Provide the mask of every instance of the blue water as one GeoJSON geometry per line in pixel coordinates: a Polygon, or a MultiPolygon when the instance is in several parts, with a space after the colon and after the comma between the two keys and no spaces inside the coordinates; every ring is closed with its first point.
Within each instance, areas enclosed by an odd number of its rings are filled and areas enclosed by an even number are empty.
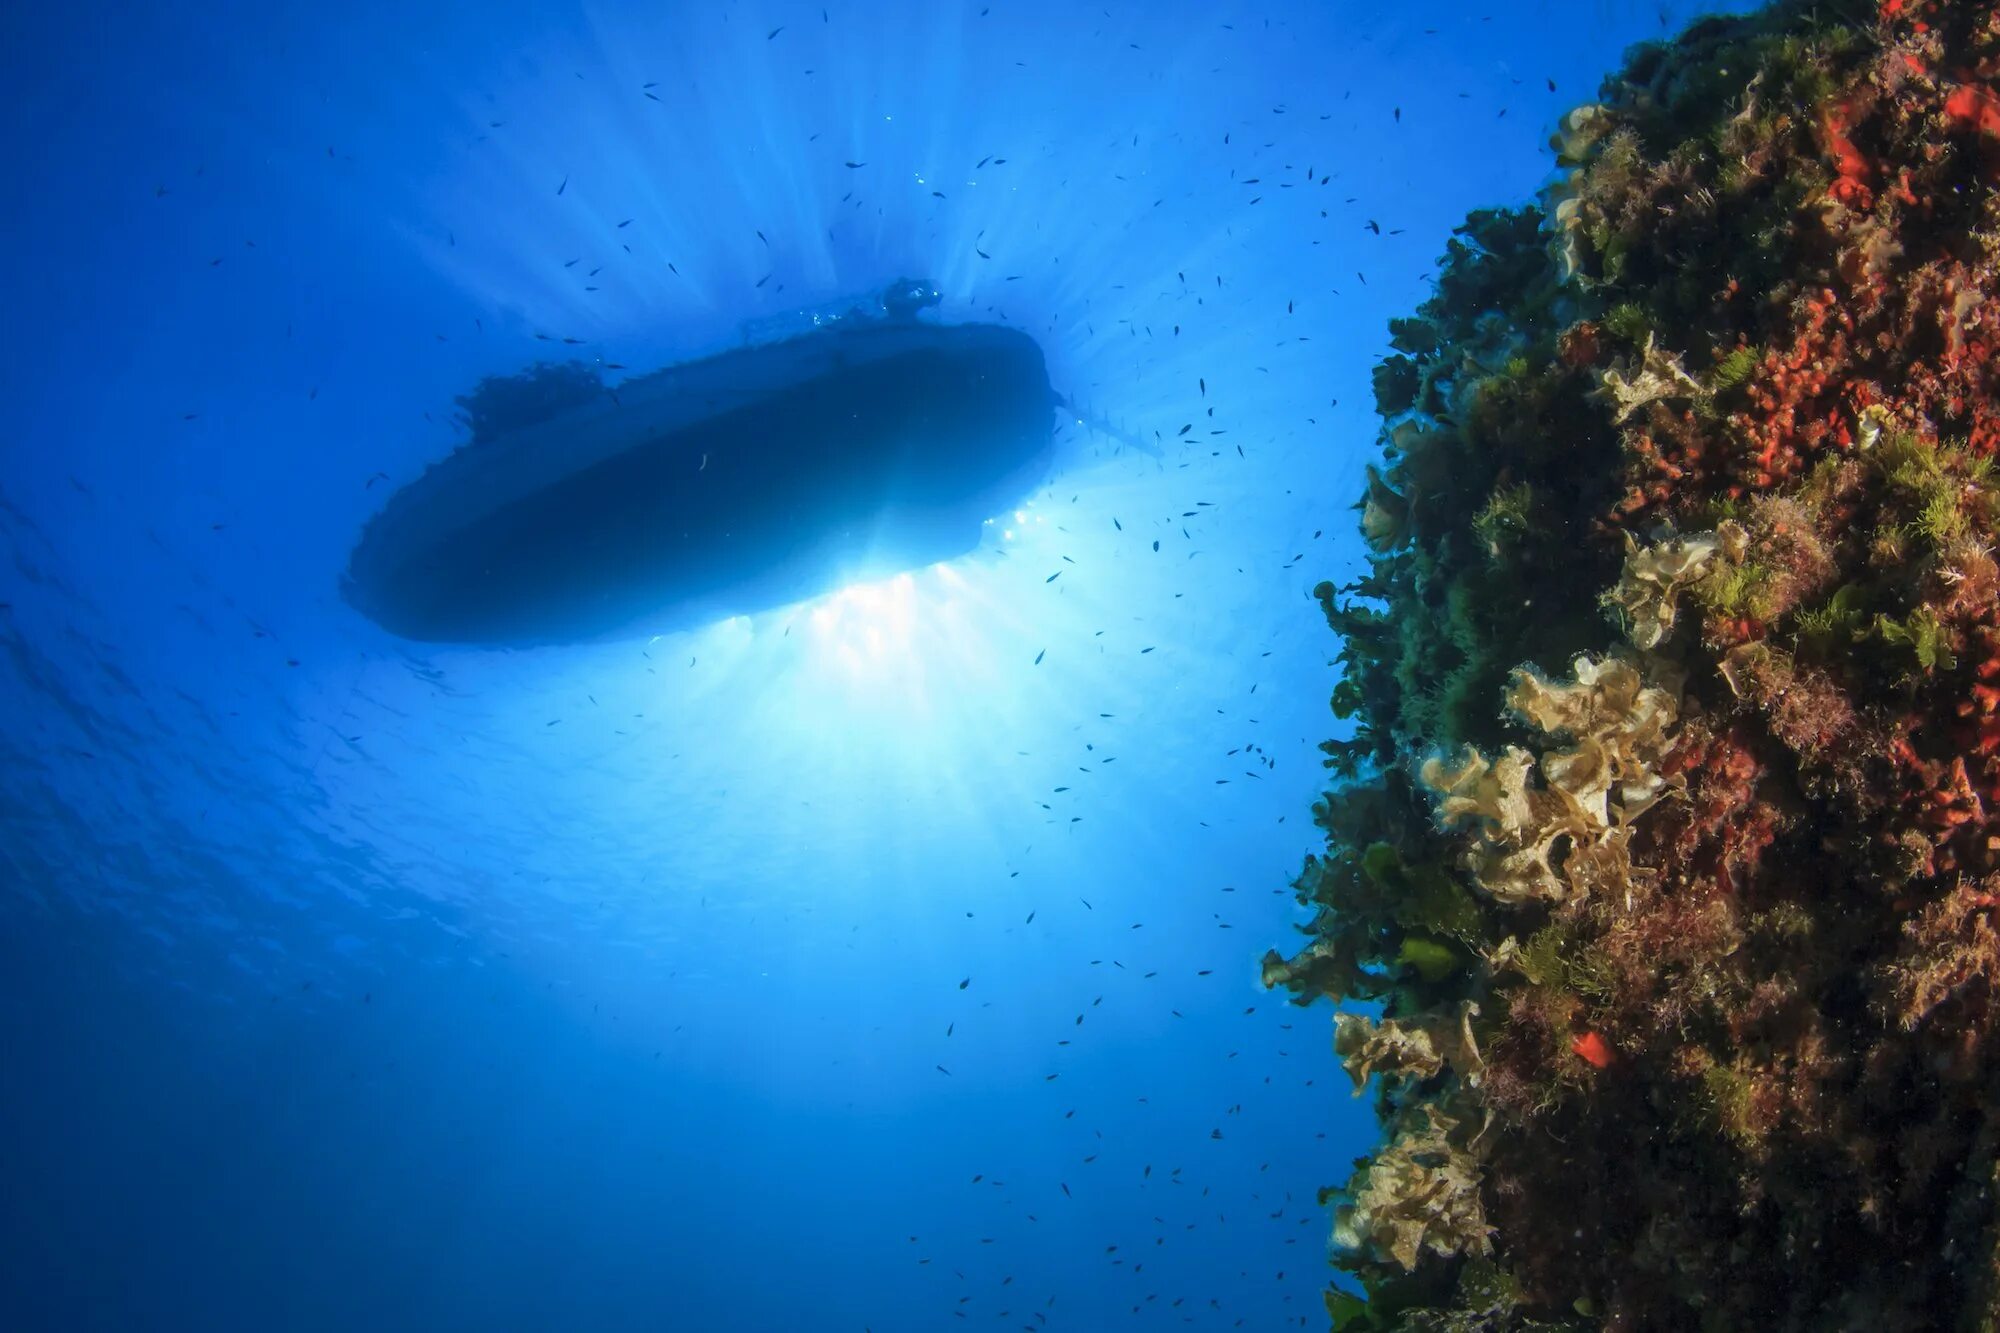
{"type": "Polygon", "coordinates": [[[1547,133],[1629,43],[1688,17],[1650,4],[760,4],[125,7],[89,1],[0,8],[0,296],[0,710],[0,1330],[858,1330],[1322,1327],[1327,1218],[1313,1198],[1372,1143],[1373,1121],[1330,1056],[1328,1016],[1260,990],[1258,955],[1297,944],[1288,881],[1309,850],[1335,649],[1307,590],[1358,569],[1353,501],[1376,434],[1367,374],[1468,208],[1524,200],[1548,177],[1547,133]],[[343,605],[336,582],[359,528],[390,492],[456,445],[452,397],[558,350],[644,369],[731,344],[741,325],[874,287],[902,273],[934,278],[944,322],[993,318],[1040,338],[1055,382],[1105,421],[1166,444],[1160,461],[1090,438],[968,558],[802,606],[649,641],[513,653],[398,643],[343,605]]]}

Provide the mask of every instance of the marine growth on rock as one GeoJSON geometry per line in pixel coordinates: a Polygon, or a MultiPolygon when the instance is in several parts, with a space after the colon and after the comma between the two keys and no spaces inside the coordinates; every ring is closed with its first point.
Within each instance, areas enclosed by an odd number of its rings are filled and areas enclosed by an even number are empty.
{"type": "Polygon", "coordinates": [[[1800,1],[1642,45],[1555,138],[1562,177],[1537,206],[1475,212],[1449,242],[1434,296],[1391,330],[1393,351],[1374,374],[1384,451],[1358,507],[1372,554],[1365,575],[1316,594],[1343,647],[1332,711],[1349,726],[1323,747],[1336,782],[1314,811],[1327,840],[1294,884],[1312,914],[1302,949],[1266,955],[1265,983],[1340,1004],[1334,1051],[1382,1114],[1384,1144],[1329,1190],[1334,1260],[1350,1279],[1326,1295],[1336,1330],[2000,1329],[2000,475],[2000,5],[1936,0],[1800,1]]]}

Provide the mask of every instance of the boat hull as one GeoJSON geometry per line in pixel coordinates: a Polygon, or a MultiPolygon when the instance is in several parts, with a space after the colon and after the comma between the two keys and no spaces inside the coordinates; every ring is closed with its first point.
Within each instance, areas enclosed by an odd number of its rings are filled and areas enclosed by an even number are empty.
{"type": "Polygon", "coordinates": [[[356,545],[344,585],[347,600],[395,635],[426,642],[524,646],[666,632],[779,606],[866,579],[961,556],[978,545],[983,521],[1031,491],[1049,465],[1054,403],[1040,349],[1026,335],[1000,326],[878,321],[726,354],[642,377],[544,422],[469,445],[393,496],[356,545]]]}

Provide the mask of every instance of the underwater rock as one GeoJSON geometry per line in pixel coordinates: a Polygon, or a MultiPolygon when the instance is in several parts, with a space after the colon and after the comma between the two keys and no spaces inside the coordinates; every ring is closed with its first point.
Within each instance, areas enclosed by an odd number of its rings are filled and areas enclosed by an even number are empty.
{"type": "Polygon", "coordinates": [[[1384,453],[1361,498],[1367,573],[1315,595],[1342,644],[1333,708],[1354,730],[1323,745],[1337,782],[1313,811],[1326,840],[1293,884],[1312,917],[1297,955],[1267,954],[1262,976],[1297,999],[1381,1003],[1380,1017],[1336,1016],[1336,1053],[1357,1083],[1375,1086],[1386,1142],[1333,1190],[1333,1256],[1366,1294],[1327,1293],[1337,1330],[2000,1329],[2000,561],[2000,5],[1929,0],[1797,0],[1640,46],[1556,137],[1560,177],[1538,208],[1475,212],[1448,243],[1434,296],[1391,328],[1392,352],[1374,374],[1384,453]]]}

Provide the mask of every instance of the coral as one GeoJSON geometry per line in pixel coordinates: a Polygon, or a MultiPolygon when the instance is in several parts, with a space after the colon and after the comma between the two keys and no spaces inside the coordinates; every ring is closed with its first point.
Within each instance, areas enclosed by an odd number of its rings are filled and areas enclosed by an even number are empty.
{"type": "Polygon", "coordinates": [[[1336,1015],[1335,1052],[1359,1090],[1375,1086],[1387,1142],[1333,1192],[1335,1258],[1363,1293],[1328,1293],[1334,1327],[1349,1330],[2000,1328],[2000,559],[2000,4],[1993,0],[1783,0],[1640,47],[1553,139],[1559,173],[1537,208],[1479,210],[1447,242],[1435,293],[1392,332],[1375,380],[1382,452],[1361,499],[1366,571],[1316,595],[1342,646],[1333,709],[1352,729],[1324,746],[1335,784],[1314,810],[1326,850],[1307,859],[1293,889],[1312,915],[1296,953],[1266,955],[1264,978],[1298,1000],[1379,1004],[1379,1016],[1336,1015]]]}

